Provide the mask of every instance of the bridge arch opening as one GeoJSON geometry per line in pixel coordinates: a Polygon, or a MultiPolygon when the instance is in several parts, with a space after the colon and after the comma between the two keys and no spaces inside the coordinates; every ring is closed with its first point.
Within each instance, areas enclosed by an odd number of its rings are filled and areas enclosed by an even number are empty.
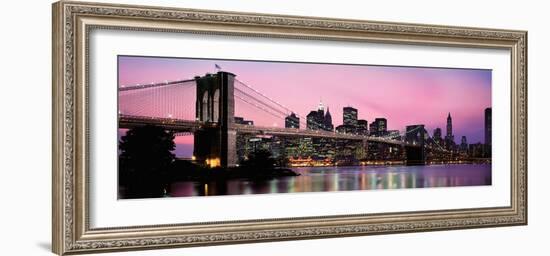
{"type": "Polygon", "coordinates": [[[212,122],[219,122],[219,117],[220,117],[219,113],[220,105],[220,99],[219,101],[220,95],[220,90],[218,89],[216,89],[213,95],[213,118],[212,122]]]}
{"type": "Polygon", "coordinates": [[[204,92],[202,99],[201,115],[201,121],[209,121],[209,102],[208,91],[204,92]]]}

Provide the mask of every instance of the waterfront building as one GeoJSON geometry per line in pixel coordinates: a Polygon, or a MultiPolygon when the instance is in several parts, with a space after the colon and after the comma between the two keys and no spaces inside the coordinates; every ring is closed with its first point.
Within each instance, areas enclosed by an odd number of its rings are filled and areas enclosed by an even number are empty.
{"type": "Polygon", "coordinates": [[[433,132],[433,139],[436,140],[441,140],[442,138],[442,132],[441,128],[435,128],[433,132]]]}
{"type": "Polygon", "coordinates": [[[306,117],[306,128],[310,130],[320,130],[322,122],[318,119],[319,115],[318,111],[311,111],[306,117]]]}
{"type": "Polygon", "coordinates": [[[334,127],[332,123],[332,118],[330,112],[327,107],[327,111],[325,115],[324,106],[322,102],[320,102],[317,110],[311,111],[310,112],[306,117],[306,128],[312,130],[318,130],[333,131],[334,127]]]}
{"type": "Polygon", "coordinates": [[[468,153],[470,157],[479,158],[480,158],[484,157],[484,144],[480,143],[476,143],[474,144],[470,144],[469,147],[469,151],[468,153]]]}
{"type": "Polygon", "coordinates": [[[442,135],[442,129],[440,128],[435,128],[433,132],[432,141],[435,145],[440,146],[440,147],[444,145],[442,135]]]}
{"type": "Polygon", "coordinates": [[[362,119],[360,120],[357,119],[358,115],[358,110],[350,106],[343,108],[343,124],[337,127],[336,128],[336,132],[341,133],[351,134],[364,135],[369,135],[369,123],[365,120],[362,119]]]}
{"type": "Polygon", "coordinates": [[[358,121],[357,119],[357,126],[356,133],[360,135],[368,135],[369,133],[369,126],[368,121],[363,119],[359,119],[358,121]]]}
{"type": "Polygon", "coordinates": [[[343,125],[356,126],[358,123],[358,110],[352,107],[347,106],[349,107],[343,107],[343,125]]]}
{"type": "Polygon", "coordinates": [[[298,116],[294,113],[291,113],[290,115],[285,118],[285,128],[292,128],[299,129],[300,127],[300,120],[298,116]]]}
{"type": "Polygon", "coordinates": [[[332,118],[328,107],[327,106],[327,111],[325,115],[324,114],[323,122],[323,126],[324,130],[328,131],[332,131],[334,130],[334,126],[332,122],[332,118]]]}
{"type": "Polygon", "coordinates": [[[467,151],[468,149],[468,145],[466,136],[462,136],[461,139],[460,150],[463,151],[467,151]]]}
{"type": "Polygon", "coordinates": [[[485,144],[490,146],[491,144],[492,146],[492,108],[486,108],[485,111],[485,130],[484,128],[485,136],[485,144]]]}
{"type": "Polygon", "coordinates": [[[242,117],[239,117],[235,116],[234,118],[235,124],[252,125],[254,125],[254,122],[251,120],[246,120],[242,117]]]}
{"type": "Polygon", "coordinates": [[[492,108],[486,108],[485,111],[485,125],[484,129],[485,143],[485,157],[491,157],[492,151],[492,108]]]}
{"type": "Polygon", "coordinates": [[[375,136],[379,135],[378,134],[378,130],[376,122],[373,121],[373,122],[369,124],[369,131],[370,135],[375,136]]]}
{"type": "Polygon", "coordinates": [[[375,118],[375,120],[369,125],[370,134],[376,136],[382,136],[386,135],[387,129],[387,122],[386,118],[375,118]]]}
{"type": "Polygon", "coordinates": [[[356,126],[348,125],[344,124],[336,127],[336,132],[340,133],[349,134],[356,134],[357,128],[356,126]]]}

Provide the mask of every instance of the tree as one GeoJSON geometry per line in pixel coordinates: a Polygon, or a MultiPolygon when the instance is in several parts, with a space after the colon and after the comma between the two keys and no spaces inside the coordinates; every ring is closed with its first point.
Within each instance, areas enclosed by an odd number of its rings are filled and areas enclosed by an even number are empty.
{"type": "Polygon", "coordinates": [[[169,181],[168,171],[175,159],[175,155],[171,151],[175,150],[174,134],[157,126],[148,125],[146,126],[133,128],[127,131],[126,135],[122,136],[119,145],[120,154],[119,157],[119,184],[126,188],[126,197],[132,198],[155,197],[159,197],[163,195],[169,181]]]}
{"type": "Polygon", "coordinates": [[[250,153],[248,156],[247,160],[243,161],[242,166],[246,167],[263,170],[271,170],[273,169],[275,164],[275,160],[272,156],[271,152],[268,152],[270,151],[264,149],[260,149],[250,153]]]}

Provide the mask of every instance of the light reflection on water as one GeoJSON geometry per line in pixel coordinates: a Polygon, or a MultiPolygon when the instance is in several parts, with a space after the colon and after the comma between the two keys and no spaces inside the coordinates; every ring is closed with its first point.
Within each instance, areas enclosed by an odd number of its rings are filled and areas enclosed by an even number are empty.
{"type": "Polygon", "coordinates": [[[491,185],[491,164],[465,164],[463,165],[437,165],[415,166],[376,166],[316,167],[308,167],[292,168],[302,175],[294,177],[279,177],[269,180],[255,181],[244,179],[237,179],[204,183],[187,181],[171,183],[170,196],[176,197],[197,196],[231,195],[252,194],[281,193],[337,191],[415,188],[469,186],[491,185]]]}

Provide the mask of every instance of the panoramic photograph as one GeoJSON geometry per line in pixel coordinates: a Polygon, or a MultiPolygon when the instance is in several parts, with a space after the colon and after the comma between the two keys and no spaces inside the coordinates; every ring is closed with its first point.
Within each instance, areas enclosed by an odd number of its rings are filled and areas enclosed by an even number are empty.
{"type": "Polygon", "coordinates": [[[362,65],[355,64],[288,62],[139,56],[121,56],[118,61],[118,199],[239,195],[310,192],[324,192],[476,186],[490,186],[492,182],[491,153],[491,95],[492,71],[483,69],[362,65]]]}

